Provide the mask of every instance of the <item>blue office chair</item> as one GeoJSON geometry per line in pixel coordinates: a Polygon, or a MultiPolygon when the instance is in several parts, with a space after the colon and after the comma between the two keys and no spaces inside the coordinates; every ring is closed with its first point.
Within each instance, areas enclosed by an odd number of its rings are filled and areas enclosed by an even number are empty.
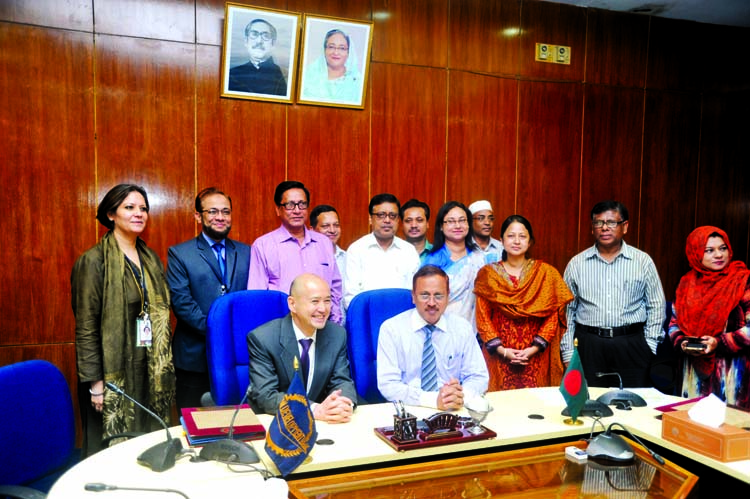
{"type": "Polygon", "coordinates": [[[362,292],[353,298],[347,311],[346,327],[348,335],[347,345],[352,377],[356,387],[360,404],[385,402],[378,389],[376,376],[377,370],[376,362],[378,339],[381,325],[386,320],[404,311],[414,307],[410,290],[406,289],[389,288],[362,292]]]}
{"type": "Polygon", "coordinates": [[[75,422],[71,395],[66,379],[56,366],[44,360],[32,360],[0,367],[0,400],[2,404],[0,419],[0,497],[6,497],[32,499],[43,498],[60,475],[79,460],[80,452],[75,446],[75,422]]]}
{"type": "Polygon", "coordinates": [[[229,405],[238,404],[242,399],[249,384],[249,362],[246,338],[250,331],[271,320],[285,316],[288,312],[287,295],[281,291],[263,290],[247,290],[228,294],[215,300],[207,315],[207,356],[212,398],[216,405],[229,405]]]}

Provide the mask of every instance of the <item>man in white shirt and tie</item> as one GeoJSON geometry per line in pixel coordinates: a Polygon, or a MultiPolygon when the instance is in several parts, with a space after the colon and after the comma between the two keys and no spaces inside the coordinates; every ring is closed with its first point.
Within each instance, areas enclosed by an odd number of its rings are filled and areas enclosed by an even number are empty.
{"type": "Polygon", "coordinates": [[[444,313],[448,303],[449,283],[447,274],[441,268],[431,265],[424,265],[413,277],[412,298],[416,307],[385,321],[381,326],[378,343],[377,362],[377,376],[378,388],[385,399],[391,401],[400,400],[407,404],[434,407],[440,410],[457,410],[463,407],[464,401],[484,394],[487,390],[489,377],[485,362],[471,324],[460,316],[444,313]]]}

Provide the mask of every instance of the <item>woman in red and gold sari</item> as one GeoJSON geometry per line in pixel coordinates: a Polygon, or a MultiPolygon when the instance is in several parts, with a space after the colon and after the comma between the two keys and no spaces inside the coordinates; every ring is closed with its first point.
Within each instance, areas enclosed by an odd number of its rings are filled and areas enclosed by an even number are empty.
{"type": "Polygon", "coordinates": [[[750,409],[750,272],[744,262],[732,261],[733,253],[726,233],[717,227],[703,226],[695,229],[687,238],[686,249],[687,258],[692,269],[681,280],[677,289],[673,316],[670,323],[669,335],[675,349],[683,351],[681,396],[690,398],[713,393],[726,402],[746,410],[750,409]],[[691,346],[688,337],[694,341],[691,346]]]}
{"type": "Polygon", "coordinates": [[[565,305],[572,300],[573,296],[558,271],[550,265],[530,258],[528,252],[534,242],[533,232],[530,222],[521,215],[512,215],[505,220],[501,228],[502,241],[504,249],[501,261],[484,266],[479,272],[475,284],[477,326],[490,376],[489,391],[542,386],[553,386],[560,383],[563,372],[559,349],[559,342],[566,327],[565,305]]]}

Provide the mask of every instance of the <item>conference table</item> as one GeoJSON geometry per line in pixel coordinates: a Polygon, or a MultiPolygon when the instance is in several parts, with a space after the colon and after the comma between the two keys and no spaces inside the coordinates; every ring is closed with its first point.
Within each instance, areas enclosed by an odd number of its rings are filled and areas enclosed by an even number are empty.
{"type": "MultiPolygon", "coordinates": [[[[317,423],[318,439],[332,441],[329,445],[315,445],[308,459],[285,479],[289,481],[343,473],[348,471],[391,467],[418,462],[442,460],[449,458],[518,449],[553,443],[582,441],[614,422],[620,423],[647,444],[653,444],[733,479],[743,486],[750,486],[750,461],[722,462],[684,448],[661,437],[660,411],[654,408],[683,400],[652,389],[631,389],[646,400],[647,406],[624,410],[613,408],[614,415],[603,419],[597,425],[591,417],[581,417],[582,425],[566,424],[561,413],[565,403],[557,387],[545,387],[487,393],[486,398],[493,409],[482,424],[497,433],[496,438],[399,451],[389,445],[376,435],[374,428],[393,425],[394,407],[389,403],[358,406],[350,422],[345,424],[317,423]]],[[[147,488],[172,488],[189,492],[190,499],[221,496],[222,492],[242,490],[264,490],[256,497],[285,497],[286,483],[280,479],[265,481],[256,473],[231,471],[226,464],[214,462],[193,462],[187,457],[180,458],[172,469],[158,473],[136,463],[136,456],[151,446],[165,440],[164,429],[113,446],[86,459],[64,474],[50,491],[49,498],[89,497],[97,492],[84,491],[84,484],[92,482],[147,488]]],[[[278,470],[263,449],[263,441],[253,441],[252,445],[261,459],[259,466],[278,476],[278,470]]],[[[408,406],[408,411],[419,418],[426,418],[435,413],[436,409],[408,406]]],[[[116,491],[116,498],[149,497],[146,492],[129,492],[116,491]]],[[[595,398],[608,390],[600,388],[590,388],[590,397],[595,398]]],[[[271,415],[259,415],[261,422],[268,428],[272,419],[271,415]]],[[[173,436],[181,435],[186,446],[180,426],[171,429],[173,436]]],[[[458,415],[468,415],[463,409],[458,415]]]]}

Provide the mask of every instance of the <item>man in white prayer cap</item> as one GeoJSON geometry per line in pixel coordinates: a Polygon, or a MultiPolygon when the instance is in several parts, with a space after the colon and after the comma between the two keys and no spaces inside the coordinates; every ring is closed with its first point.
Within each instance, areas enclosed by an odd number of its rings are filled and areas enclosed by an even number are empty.
{"type": "Polygon", "coordinates": [[[474,241],[477,245],[484,255],[486,264],[497,262],[501,259],[503,248],[502,243],[491,236],[494,226],[495,219],[490,201],[485,200],[479,200],[474,202],[469,206],[469,210],[472,214],[473,221],[474,241]]]}

